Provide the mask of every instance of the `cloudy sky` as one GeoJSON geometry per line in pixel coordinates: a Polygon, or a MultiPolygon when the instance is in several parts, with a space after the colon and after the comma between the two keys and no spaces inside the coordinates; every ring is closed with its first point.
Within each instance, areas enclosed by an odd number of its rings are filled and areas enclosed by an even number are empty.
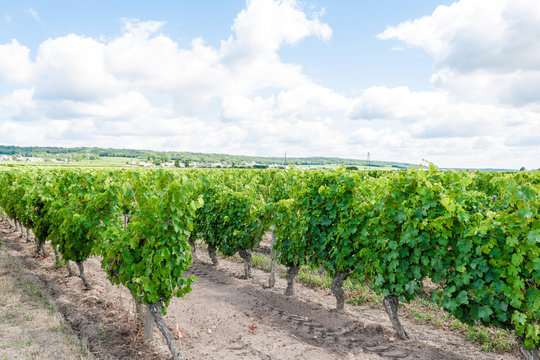
{"type": "Polygon", "coordinates": [[[540,168],[540,2],[536,0],[391,0],[367,1],[321,0],[136,1],[3,0],[0,9],[0,145],[91,146],[275,156],[335,156],[365,159],[368,151],[373,159],[419,163],[425,159],[443,167],[540,168]]]}

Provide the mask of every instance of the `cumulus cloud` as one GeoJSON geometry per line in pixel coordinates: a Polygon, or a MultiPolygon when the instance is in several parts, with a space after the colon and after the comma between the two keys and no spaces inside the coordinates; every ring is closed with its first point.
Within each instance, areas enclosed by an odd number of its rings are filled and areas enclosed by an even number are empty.
{"type": "MultiPolygon", "coordinates": [[[[540,123],[540,112],[527,108],[503,107],[497,105],[459,101],[454,99],[447,91],[414,92],[405,87],[390,88],[382,87],[373,87],[364,91],[357,101],[356,105],[349,114],[351,119],[368,123],[383,123],[391,126],[396,130],[405,129],[411,138],[421,141],[425,139],[433,139],[454,138],[458,139],[490,137],[498,138],[500,142],[504,142],[508,139],[519,139],[529,132],[537,128],[540,123]]],[[[532,142],[517,142],[512,140],[509,144],[519,145],[532,142]]]]}
{"type": "Polygon", "coordinates": [[[540,87],[538,6],[532,1],[462,0],[449,6],[440,6],[431,15],[387,28],[378,38],[399,40],[400,51],[403,43],[421,48],[433,56],[436,68],[431,80],[436,90],[414,92],[406,86],[394,87],[376,86],[363,89],[354,97],[316,83],[303,72],[301,65],[283,62],[278,53],[285,46],[293,46],[309,36],[331,42],[332,29],[322,21],[323,12],[309,14],[294,0],[249,0],[232,22],[231,33],[217,46],[208,45],[202,38],[194,38],[186,47],[164,34],[165,22],[125,19],[117,37],[97,39],[76,34],[55,37],[42,42],[31,58],[30,50],[16,40],[0,45],[0,77],[8,86],[8,91],[0,96],[0,142],[24,145],[106,146],[261,155],[293,154],[297,156],[319,155],[364,158],[368,151],[377,159],[413,162],[426,158],[444,166],[462,166],[537,167],[540,151],[535,131],[540,123],[540,87]]]}
{"type": "Polygon", "coordinates": [[[223,57],[228,61],[244,61],[248,59],[274,57],[282,44],[294,44],[308,36],[314,35],[325,40],[329,40],[332,34],[332,30],[328,25],[321,22],[318,18],[308,19],[305,13],[298,8],[295,0],[248,0],[247,8],[239,13],[236,18],[232,29],[235,35],[230,37],[227,41],[222,42],[223,57]]]}
{"type": "Polygon", "coordinates": [[[388,28],[377,36],[382,39],[397,39],[421,48],[430,53],[439,65],[452,68],[461,72],[468,72],[480,69],[510,72],[516,69],[527,70],[540,70],[540,30],[537,25],[540,20],[540,6],[536,0],[461,0],[449,6],[440,6],[430,15],[414,20],[410,20],[393,27],[388,28]]]}
{"type": "Polygon", "coordinates": [[[27,83],[31,81],[34,76],[34,65],[29,58],[30,49],[20,44],[17,40],[13,39],[10,43],[4,44],[0,44],[0,77],[11,83],[27,83]]]}
{"type": "Polygon", "coordinates": [[[456,96],[486,102],[496,101],[514,105],[519,105],[540,101],[540,84],[538,80],[540,72],[540,4],[534,0],[462,0],[447,6],[440,6],[430,15],[389,27],[377,36],[381,39],[395,39],[424,50],[433,56],[438,70],[432,77],[432,83],[439,88],[446,89],[456,96]]]}
{"type": "Polygon", "coordinates": [[[84,100],[89,101],[110,96],[121,89],[121,85],[115,77],[105,68],[105,45],[91,38],[71,34],[67,36],[44,41],[39,47],[35,66],[39,74],[36,84],[35,99],[64,100],[84,100]]]}
{"type": "MultiPolygon", "coordinates": [[[[327,41],[331,35],[331,28],[320,21],[319,15],[309,18],[295,1],[249,0],[244,10],[240,12],[231,27],[233,34],[217,48],[205,44],[202,38],[195,38],[188,47],[180,47],[178,43],[162,33],[165,22],[124,19],[120,36],[108,39],[96,39],[75,34],[51,38],[40,44],[34,59],[30,59],[30,50],[16,41],[0,46],[0,75],[4,80],[28,87],[16,90],[0,99],[0,122],[10,130],[3,133],[4,142],[14,141],[24,127],[56,129],[39,133],[31,140],[46,143],[48,138],[64,144],[80,141],[90,144],[115,137],[118,145],[144,147],[180,149],[204,145],[214,147],[238,139],[237,147],[228,147],[243,153],[256,142],[246,146],[245,139],[272,131],[273,120],[279,115],[282,122],[296,122],[295,114],[313,112],[326,106],[343,108],[343,97],[315,84],[303,74],[300,65],[282,63],[276,51],[284,44],[294,44],[311,35],[327,41]],[[218,99],[221,117],[207,122],[200,119],[213,99],[218,99]],[[270,90],[276,94],[263,99],[253,93],[270,90]],[[264,116],[257,116],[261,110],[260,101],[268,108],[264,116]],[[304,96],[298,104],[293,102],[295,94],[304,96]],[[311,106],[307,112],[302,108],[311,106]]],[[[302,134],[313,133],[304,126],[295,138],[300,139],[302,134]]]]}

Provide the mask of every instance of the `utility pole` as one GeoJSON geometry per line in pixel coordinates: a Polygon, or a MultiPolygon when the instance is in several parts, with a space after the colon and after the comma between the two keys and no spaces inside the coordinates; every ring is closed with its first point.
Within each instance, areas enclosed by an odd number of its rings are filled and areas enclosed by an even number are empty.
{"type": "Polygon", "coordinates": [[[284,162],[285,168],[287,165],[287,156],[285,151],[284,162]]]}
{"type": "Polygon", "coordinates": [[[370,167],[371,166],[370,161],[370,154],[368,151],[367,155],[367,159],[368,167],[370,167]]]}

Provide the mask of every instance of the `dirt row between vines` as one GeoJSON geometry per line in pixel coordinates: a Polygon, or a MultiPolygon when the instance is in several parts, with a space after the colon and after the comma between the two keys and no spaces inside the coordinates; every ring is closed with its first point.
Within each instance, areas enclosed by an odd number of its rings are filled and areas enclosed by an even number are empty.
{"type": "MultiPolygon", "coordinates": [[[[418,359],[456,360],[461,359],[496,360],[516,360],[512,355],[481,352],[479,347],[450,332],[425,325],[417,325],[403,318],[404,325],[411,336],[410,340],[400,342],[382,308],[375,308],[346,305],[346,313],[336,313],[333,309],[335,300],[329,292],[316,290],[297,285],[294,298],[283,295],[286,284],[284,279],[278,278],[274,289],[267,289],[268,274],[254,268],[252,280],[240,279],[244,264],[222,260],[217,268],[211,266],[209,258],[199,250],[199,260],[192,265],[189,272],[198,278],[192,285],[192,292],[182,299],[173,299],[164,318],[170,330],[177,334],[176,326],[184,335],[176,340],[187,359],[418,359]]],[[[160,333],[155,329],[152,338],[146,342],[142,340],[142,331],[134,314],[134,304],[128,291],[124,288],[111,285],[100,267],[99,258],[92,258],[85,263],[86,275],[95,288],[86,292],[79,277],[68,277],[66,268],[56,268],[53,258],[34,257],[34,243],[25,243],[19,234],[2,224],[0,230],[0,283],[13,291],[7,295],[7,303],[19,301],[18,310],[31,314],[39,310],[30,299],[17,295],[23,277],[41,292],[48,310],[39,316],[41,331],[27,331],[28,324],[0,320],[0,359],[170,359],[170,354],[160,333]],[[19,353],[2,343],[18,336],[22,332],[31,342],[40,345],[41,352],[36,355],[24,352],[19,353]],[[61,325],[66,328],[58,337],[48,337],[59,332],[55,328],[61,325]],[[67,340],[71,334],[79,338],[67,340]]],[[[8,306],[0,301],[0,315],[8,306]]]]}

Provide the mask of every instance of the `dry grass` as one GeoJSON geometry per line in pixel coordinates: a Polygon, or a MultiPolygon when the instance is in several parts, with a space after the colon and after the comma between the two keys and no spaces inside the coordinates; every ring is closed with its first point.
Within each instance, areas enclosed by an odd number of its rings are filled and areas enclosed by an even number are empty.
{"type": "Polygon", "coordinates": [[[0,360],[33,359],[54,360],[71,359],[90,360],[95,358],[88,353],[87,349],[64,323],[62,316],[56,310],[46,293],[38,286],[35,278],[0,244],[0,360]]]}

